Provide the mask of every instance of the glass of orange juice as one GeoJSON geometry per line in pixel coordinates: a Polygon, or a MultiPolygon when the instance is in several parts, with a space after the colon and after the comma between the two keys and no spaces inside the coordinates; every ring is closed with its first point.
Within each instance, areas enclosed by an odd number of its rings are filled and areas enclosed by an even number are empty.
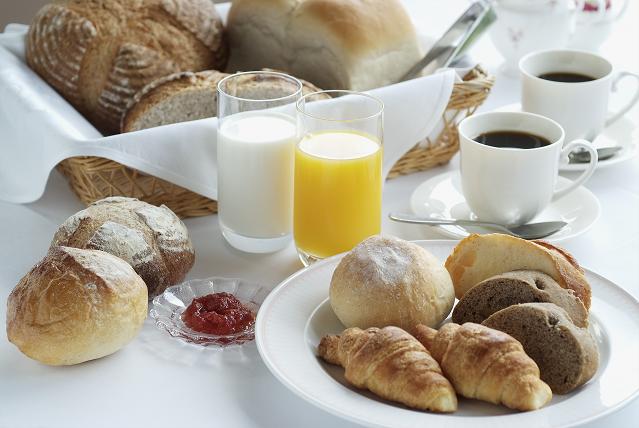
{"type": "Polygon", "coordinates": [[[318,260],[349,250],[368,237],[380,233],[381,226],[383,103],[378,99],[367,94],[349,91],[322,91],[331,96],[340,98],[339,102],[319,101],[310,102],[317,93],[309,94],[301,98],[297,103],[298,128],[302,134],[295,153],[293,235],[300,259],[306,265],[318,260]]]}

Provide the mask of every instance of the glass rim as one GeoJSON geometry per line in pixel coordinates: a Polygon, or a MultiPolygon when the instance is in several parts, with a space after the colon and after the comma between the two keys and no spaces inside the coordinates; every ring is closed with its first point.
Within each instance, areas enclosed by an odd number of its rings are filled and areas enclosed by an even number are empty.
{"type": "MultiPolygon", "coordinates": [[[[360,121],[371,119],[383,114],[385,106],[382,100],[372,95],[363,92],[348,90],[320,90],[303,95],[296,103],[296,108],[298,112],[310,118],[329,122],[344,123],[360,121]],[[374,113],[366,116],[344,119],[335,119],[313,115],[307,112],[303,109],[302,104],[306,105],[306,99],[319,94],[332,94],[335,93],[340,93],[348,95],[355,95],[367,98],[378,104],[378,110],[374,113]]],[[[331,96],[332,99],[335,98],[331,96]]]]}
{"type": "Polygon", "coordinates": [[[249,102],[270,102],[283,101],[289,98],[302,98],[298,96],[302,93],[303,85],[301,81],[295,77],[285,73],[274,71],[266,71],[259,70],[255,71],[238,72],[225,77],[217,83],[217,89],[220,95],[222,93],[225,97],[240,101],[249,102]],[[247,98],[229,94],[221,87],[228,81],[243,76],[252,74],[259,75],[266,75],[278,77],[284,80],[289,80],[297,85],[297,90],[291,94],[279,97],[262,99],[247,98]]]}

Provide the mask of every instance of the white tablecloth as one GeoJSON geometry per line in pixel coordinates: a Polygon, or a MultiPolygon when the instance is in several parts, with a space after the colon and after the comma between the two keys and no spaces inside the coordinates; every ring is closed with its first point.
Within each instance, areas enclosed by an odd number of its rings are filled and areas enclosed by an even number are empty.
{"type": "MultiPolygon", "coordinates": [[[[160,355],[139,338],[118,353],[100,360],[68,368],[51,368],[35,363],[21,355],[7,340],[4,327],[0,331],[0,427],[134,427],[146,425],[157,427],[195,426],[246,427],[349,427],[354,426],[314,407],[297,397],[273,378],[252,348],[250,361],[220,361],[217,366],[179,364],[160,355]]],[[[562,243],[585,266],[616,282],[639,298],[639,157],[613,168],[597,171],[587,186],[601,200],[602,216],[586,234],[562,243]]],[[[54,231],[68,216],[82,207],[59,174],[53,173],[43,199],[28,205],[0,204],[0,322],[4,323],[6,312],[5,301],[13,287],[27,270],[45,254],[54,231]]],[[[197,262],[189,277],[213,276],[242,277],[273,286],[301,267],[292,246],[276,254],[264,256],[247,255],[232,250],[223,242],[215,216],[186,220],[197,252],[197,262]]],[[[601,51],[620,68],[638,72],[637,41],[639,37],[639,2],[631,1],[630,9],[601,51]]],[[[384,215],[393,210],[408,210],[408,197],[419,183],[437,174],[458,168],[456,157],[448,166],[388,181],[384,194],[384,215]]],[[[405,0],[415,16],[422,16],[444,29],[467,2],[460,0],[445,2],[451,6],[443,10],[426,10],[425,1],[405,0]]],[[[498,75],[497,84],[482,110],[489,110],[518,100],[518,80],[498,75]]],[[[631,427],[639,420],[639,399],[621,410],[584,426],[589,427],[631,427]]],[[[486,37],[470,53],[492,72],[497,74],[501,58],[486,37]]],[[[435,233],[412,226],[392,224],[385,219],[384,232],[408,239],[442,238],[435,233]]],[[[635,87],[625,81],[619,99],[635,87]]],[[[630,114],[639,122],[639,109],[635,108],[630,114]]]]}

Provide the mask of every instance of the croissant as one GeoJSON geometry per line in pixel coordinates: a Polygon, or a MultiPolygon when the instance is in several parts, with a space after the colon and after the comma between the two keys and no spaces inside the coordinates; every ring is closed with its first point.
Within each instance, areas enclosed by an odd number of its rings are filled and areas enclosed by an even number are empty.
{"type": "Polygon", "coordinates": [[[409,407],[437,412],[454,412],[457,408],[457,399],[453,388],[449,381],[444,377],[438,364],[415,338],[398,327],[385,327],[381,329],[372,327],[366,330],[355,328],[346,329],[340,336],[332,335],[323,337],[318,348],[319,356],[327,362],[345,367],[345,379],[358,388],[367,389],[383,398],[401,403],[409,407]]]}
{"type": "Polygon", "coordinates": [[[552,392],[548,385],[540,380],[540,370],[532,359],[526,355],[521,344],[516,340],[505,333],[477,324],[468,322],[461,325],[453,323],[446,324],[438,331],[423,325],[416,326],[414,335],[440,364],[446,378],[451,381],[457,392],[464,397],[482,400],[520,410],[535,410],[549,402],[552,397],[552,392]]]}

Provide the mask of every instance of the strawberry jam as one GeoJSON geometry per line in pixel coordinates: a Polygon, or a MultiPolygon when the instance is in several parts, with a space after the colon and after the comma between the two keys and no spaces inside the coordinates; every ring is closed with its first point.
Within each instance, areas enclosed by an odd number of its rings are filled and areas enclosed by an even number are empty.
{"type": "Polygon", "coordinates": [[[229,335],[245,331],[255,324],[255,314],[241,303],[236,297],[231,294],[224,292],[220,292],[196,298],[191,303],[181,315],[182,319],[187,326],[193,330],[203,333],[218,335],[229,335]]]}

